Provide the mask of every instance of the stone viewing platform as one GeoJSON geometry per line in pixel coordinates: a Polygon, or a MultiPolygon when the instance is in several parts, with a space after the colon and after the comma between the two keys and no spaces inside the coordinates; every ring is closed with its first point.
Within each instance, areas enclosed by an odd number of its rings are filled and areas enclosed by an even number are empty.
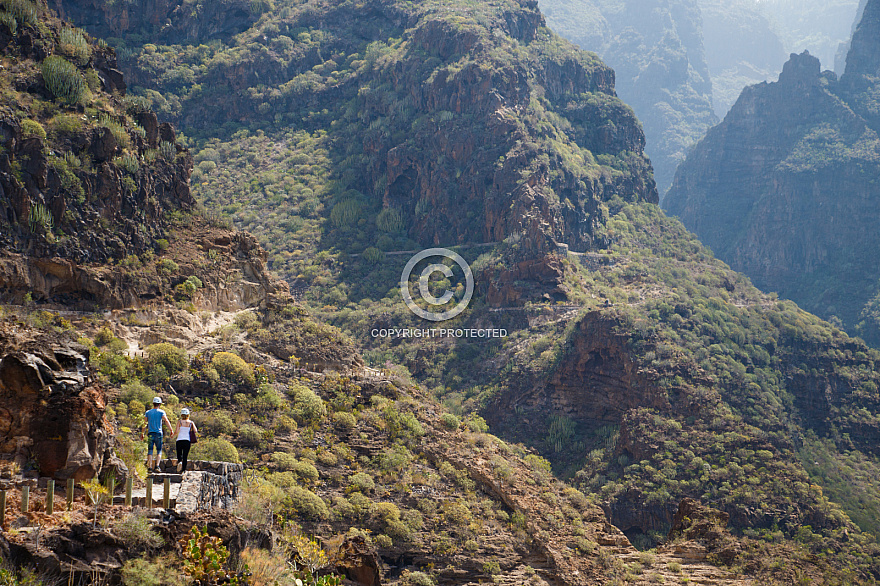
{"type": "MultiPolygon", "coordinates": [[[[160,472],[151,474],[148,478],[153,480],[151,503],[147,503],[147,489],[143,488],[132,491],[132,504],[154,508],[161,508],[165,502],[164,485],[166,478],[169,482],[169,508],[182,512],[189,512],[208,509],[230,509],[234,507],[240,495],[244,466],[236,463],[212,461],[190,461],[186,472],[178,473],[171,460],[167,459],[160,462],[160,472]]],[[[123,503],[126,496],[117,494],[114,498],[114,503],[123,503]]]]}

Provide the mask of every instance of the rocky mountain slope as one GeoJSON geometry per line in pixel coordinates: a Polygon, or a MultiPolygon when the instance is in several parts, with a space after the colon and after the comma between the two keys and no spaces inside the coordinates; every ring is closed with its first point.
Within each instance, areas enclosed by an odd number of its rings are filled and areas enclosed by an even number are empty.
{"type": "MultiPolygon", "coordinates": [[[[113,357],[119,340],[150,332],[152,313],[88,333],[101,342],[97,364],[121,385],[120,426],[152,390],[140,387],[169,381],[218,413],[201,415],[216,448],[262,468],[257,512],[269,504],[322,537],[349,528],[372,530],[387,580],[411,583],[523,582],[533,572],[548,583],[671,582],[674,576],[711,583],[876,583],[878,496],[875,482],[878,399],[874,351],[793,305],[760,293],[660,211],[639,127],[631,111],[614,97],[612,70],[548,32],[534,3],[462,4],[385,2],[340,3],[276,3],[243,33],[196,45],[182,32],[168,45],[154,45],[133,34],[125,40],[139,93],[180,121],[197,151],[194,194],[254,230],[270,249],[270,266],[284,273],[318,320],[335,323],[351,339],[307,319],[295,305],[276,303],[217,328],[213,338],[178,342],[187,349],[187,369],[150,358],[129,368],[113,357]],[[469,309],[446,327],[505,329],[508,338],[376,339],[372,330],[424,326],[399,300],[399,276],[414,248],[457,244],[476,274],[477,291],[469,309]],[[561,496],[578,499],[571,486],[582,488],[593,525],[578,527],[561,496]],[[351,361],[316,359],[307,349],[323,341],[351,361]],[[359,379],[360,360],[348,344],[360,346],[366,364],[386,366],[359,379]],[[317,364],[315,376],[295,372],[295,365],[317,364]],[[687,569],[686,560],[705,560],[717,566],[687,569]],[[510,451],[489,436],[482,415],[510,451]],[[429,503],[410,499],[431,487],[429,503]],[[694,536],[696,546],[675,541],[681,534],[694,536]],[[506,516],[488,511],[504,501],[506,516]],[[648,551],[643,559],[626,542],[648,551]]],[[[64,4],[75,20],[78,2],[64,4]]]]}
{"type": "MultiPolygon", "coordinates": [[[[75,102],[44,95],[52,55],[65,50],[57,41],[74,33],[85,48],[112,60],[112,52],[55,18],[44,6],[17,4],[33,11],[31,21],[4,8],[0,24],[9,35],[5,70],[30,81],[8,102],[21,108],[8,123],[3,187],[9,201],[1,290],[6,306],[0,309],[0,443],[3,487],[12,486],[9,506],[19,506],[18,486],[32,486],[31,510],[24,515],[8,515],[0,533],[0,577],[16,584],[65,575],[70,581],[177,584],[193,573],[186,538],[192,526],[202,526],[235,554],[230,573],[249,563],[251,578],[294,583],[289,564],[319,550],[325,561],[314,566],[344,576],[353,584],[476,584],[480,582],[550,584],[650,583],[666,579],[699,579],[708,584],[747,584],[737,573],[717,568],[706,558],[722,544],[734,543],[721,518],[692,506],[668,550],[640,555],[594,501],[554,478],[545,459],[486,433],[485,422],[475,415],[462,422],[401,376],[363,369],[363,361],[338,330],[314,322],[265,271],[265,254],[249,236],[218,226],[192,212],[191,200],[166,194],[188,194],[189,154],[173,141],[173,128],[161,125],[167,157],[152,161],[137,124],[121,114],[112,122],[103,110],[125,109],[120,84],[113,96],[97,84],[75,102]],[[48,515],[40,477],[85,479],[102,473],[143,482],[143,446],[136,434],[144,404],[159,393],[174,421],[183,405],[193,409],[203,436],[192,457],[244,461],[253,471],[236,517],[218,513],[152,515],[109,504],[91,507],[80,494],[70,511],[48,515]],[[85,123],[64,143],[54,133],[60,116],[98,119],[93,127],[85,123]],[[692,526],[710,526],[716,539],[705,544],[686,532],[692,526]],[[38,126],[51,129],[32,137],[29,150],[17,149],[20,137],[38,126]],[[48,156],[81,163],[60,171],[46,163],[48,156]],[[34,209],[65,209],[57,221],[34,209]],[[84,165],[101,139],[105,154],[84,165]],[[100,218],[90,230],[76,222],[82,218],[100,218]],[[31,46],[43,47],[42,55],[23,52],[31,46]],[[316,536],[320,544],[297,535],[300,531],[316,536]]],[[[67,68],[71,76],[89,76],[90,59],[67,68]]],[[[155,121],[155,116],[139,106],[139,119],[155,121]]]]}
{"type": "Polygon", "coordinates": [[[792,55],[777,83],[748,87],[723,123],[711,131],[682,166],[665,206],[703,239],[719,257],[752,277],[760,287],[776,291],[823,317],[835,317],[849,330],[876,344],[878,337],[872,299],[878,294],[878,276],[873,251],[877,243],[872,228],[876,215],[878,145],[873,80],[876,73],[876,7],[869,2],[850,49],[846,71],[840,79],[830,72],[821,73],[819,61],[808,54],[792,55]]]}

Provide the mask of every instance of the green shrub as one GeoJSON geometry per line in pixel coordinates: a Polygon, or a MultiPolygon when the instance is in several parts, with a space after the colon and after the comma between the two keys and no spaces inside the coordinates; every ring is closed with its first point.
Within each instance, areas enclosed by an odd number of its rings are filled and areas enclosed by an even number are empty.
{"type": "Polygon", "coordinates": [[[100,115],[98,122],[99,126],[109,129],[116,140],[118,147],[124,150],[131,146],[131,138],[123,123],[111,116],[105,113],[100,115]]]}
{"type": "Polygon", "coordinates": [[[274,452],[271,457],[272,460],[281,471],[292,470],[294,464],[298,461],[293,454],[285,452],[274,452]]]}
{"type": "Polygon", "coordinates": [[[399,233],[404,231],[405,227],[405,222],[403,216],[400,211],[394,208],[385,208],[376,216],[376,224],[379,230],[389,233],[399,233]]]}
{"type": "Polygon", "coordinates": [[[91,46],[79,29],[73,28],[62,28],[60,35],[60,47],[63,52],[75,58],[80,65],[85,65],[88,61],[91,55],[91,46]]]}
{"type": "Polygon", "coordinates": [[[139,164],[137,157],[129,153],[124,153],[124,155],[113,158],[113,163],[127,172],[134,175],[138,170],[139,164]]]}
{"type": "Polygon", "coordinates": [[[128,404],[128,411],[131,418],[136,421],[140,421],[139,417],[140,419],[145,414],[146,410],[146,405],[151,404],[149,400],[146,402],[141,401],[138,399],[131,399],[128,404]]]}
{"type": "Polygon", "coordinates": [[[393,547],[393,540],[388,536],[384,534],[377,534],[373,539],[374,542],[378,547],[387,549],[393,547]]]}
{"type": "Polygon", "coordinates": [[[81,204],[85,202],[85,192],[79,179],[71,169],[77,169],[81,167],[81,162],[76,156],[69,152],[66,152],[63,158],[58,156],[50,155],[47,159],[48,166],[55,171],[59,177],[61,183],[61,187],[76,198],[77,202],[81,204]]]}
{"type": "Polygon", "coordinates": [[[304,461],[297,461],[293,466],[291,470],[301,478],[310,482],[314,482],[318,480],[319,474],[315,466],[308,462],[304,461]]]}
{"type": "Polygon", "coordinates": [[[2,0],[0,3],[7,12],[13,16],[18,23],[25,24],[36,27],[38,20],[38,10],[36,5],[32,2],[28,0],[2,0]]]}
{"type": "Polygon", "coordinates": [[[365,249],[362,256],[365,260],[371,264],[375,264],[379,262],[384,259],[385,253],[381,250],[372,246],[365,249]]]}
{"type": "Polygon", "coordinates": [[[121,354],[127,351],[129,347],[128,343],[118,338],[114,338],[107,346],[108,351],[115,354],[121,354]]]}
{"type": "Polygon", "coordinates": [[[330,217],[333,224],[338,227],[355,225],[361,215],[361,206],[359,202],[353,199],[345,199],[333,206],[330,217]]]}
{"type": "Polygon", "coordinates": [[[468,418],[465,423],[471,432],[478,433],[484,433],[488,432],[489,428],[485,420],[481,417],[475,414],[471,414],[468,418]]]}
{"type": "Polygon", "coordinates": [[[448,429],[453,430],[457,430],[461,423],[459,418],[453,414],[449,413],[444,413],[441,417],[441,424],[448,429]]]}
{"type": "MultiPolygon", "coordinates": [[[[175,261],[166,258],[161,260],[157,265],[157,272],[162,275],[169,275],[175,273],[179,270],[179,265],[175,261]]],[[[161,244],[158,240],[157,243],[162,248],[161,244]]]]}
{"type": "Polygon", "coordinates": [[[373,512],[376,517],[385,522],[396,520],[400,521],[400,509],[394,503],[388,502],[380,502],[375,505],[373,512]]]}
{"type": "Polygon", "coordinates": [[[182,283],[178,284],[175,288],[176,292],[190,299],[203,285],[202,281],[197,276],[190,276],[182,283]]]}
{"type": "Polygon", "coordinates": [[[405,575],[403,582],[409,586],[435,586],[436,583],[430,575],[420,571],[413,571],[405,575]]]}
{"type": "Polygon", "coordinates": [[[327,507],[323,500],[315,494],[307,489],[296,486],[293,486],[287,489],[288,496],[288,500],[290,507],[305,518],[315,520],[322,520],[329,518],[329,512],[327,507]]]}
{"type": "Polygon", "coordinates": [[[112,531],[116,535],[124,542],[129,549],[149,549],[156,548],[162,545],[164,541],[160,535],[153,530],[153,526],[144,515],[135,513],[129,513],[114,525],[112,531]]]}
{"type": "Polygon", "coordinates": [[[231,434],[235,431],[236,427],[230,415],[226,411],[208,412],[200,411],[193,415],[193,419],[198,427],[203,433],[212,435],[231,434]]]}
{"type": "Polygon", "coordinates": [[[182,576],[176,571],[174,560],[165,557],[152,559],[138,557],[126,561],[120,571],[123,586],[170,586],[180,584],[182,576]]]}
{"type": "Polygon", "coordinates": [[[235,354],[228,352],[218,352],[213,357],[211,363],[213,367],[222,378],[236,384],[250,387],[254,387],[256,382],[253,367],[247,363],[241,358],[235,354]]]}
{"type": "Polygon", "coordinates": [[[21,121],[21,127],[22,137],[26,139],[35,137],[45,141],[46,137],[46,132],[40,123],[31,119],[25,119],[21,121]]]}
{"type": "Polygon", "coordinates": [[[297,425],[295,420],[290,417],[286,415],[280,415],[275,421],[274,428],[277,432],[286,433],[293,431],[297,429],[297,425]]]}
{"type": "Polygon", "coordinates": [[[286,403],[283,398],[272,385],[265,383],[260,386],[256,396],[252,402],[252,406],[256,409],[263,412],[280,410],[286,403]]]}
{"type": "Polygon", "coordinates": [[[234,445],[227,440],[220,438],[207,438],[199,441],[192,449],[190,459],[195,460],[221,461],[238,463],[240,460],[238,452],[234,445]]]}
{"type": "Polygon", "coordinates": [[[161,141],[159,145],[158,152],[158,156],[163,159],[169,161],[173,161],[177,154],[177,149],[174,143],[166,141],[161,141]]]}
{"type": "Polygon", "coordinates": [[[40,69],[47,87],[56,98],[62,99],[72,104],[80,102],[86,90],[86,85],[83,77],[75,66],[60,56],[49,56],[43,62],[40,69]]]}
{"type": "Polygon", "coordinates": [[[297,384],[289,388],[288,393],[291,397],[293,401],[291,411],[294,417],[302,424],[306,425],[319,422],[326,416],[326,409],[323,402],[310,388],[297,384]]]}
{"type": "Polygon", "coordinates": [[[122,385],[120,398],[122,402],[128,404],[135,400],[139,401],[143,405],[151,404],[154,395],[153,391],[139,380],[133,380],[122,385]]]}
{"type": "Polygon", "coordinates": [[[99,347],[104,346],[117,338],[115,335],[107,326],[103,326],[95,336],[94,341],[95,345],[99,347]]]}
{"type": "Polygon", "coordinates": [[[351,490],[357,490],[361,492],[368,492],[374,490],[375,486],[375,483],[373,479],[369,474],[363,472],[359,472],[349,476],[349,486],[351,490]]]}
{"type": "Polygon", "coordinates": [[[146,347],[147,361],[150,366],[162,366],[169,375],[177,374],[183,370],[188,366],[188,358],[185,350],[177,347],[172,344],[164,342],[150,345],[146,347]]]}
{"type": "Polygon", "coordinates": [[[240,441],[251,446],[258,446],[263,440],[265,436],[263,431],[261,428],[251,424],[245,424],[240,428],[238,436],[237,436],[240,441]]]}
{"type": "Polygon", "coordinates": [[[30,206],[28,222],[30,230],[35,234],[49,231],[52,229],[53,221],[52,215],[46,207],[46,206],[41,203],[35,203],[30,206]]]}
{"type": "Polygon", "coordinates": [[[337,455],[330,451],[324,450],[319,450],[316,456],[318,461],[322,464],[326,466],[334,466],[338,464],[338,459],[337,455]]]}
{"type": "Polygon", "coordinates": [[[390,520],[386,524],[385,530],[387,534],[394,538],[401,540],[409,540],[412,535],[412,531],[406,524],[401,521],[390,520]]]}
{"type": "Polygon", "coordinates": [[[308,481],[313,482],[318,480],[319,474],[316,468],[310,463],[305,461],[301,461],[295,458],[293,454],[282,452],[276,452],[272,454],[272,461],[278,466],[279,470],[286,471],[291,471],[301,478],[308,481]]]}
{"type": "Polygon", "coordinates": [[[101,352],[95,361],[97,369],[113,383],[121,385],[136,378],[136,369],[134,363],[126,357],[113,352],[101,352]]]}
{"type": "Polygon", "coordinates": [[[334,412],[333,417],[334,421],[340,426],[344,428],[351,429],[355,427],[357,423],[357,419],[352,413],[346,412],[334,412]]]}

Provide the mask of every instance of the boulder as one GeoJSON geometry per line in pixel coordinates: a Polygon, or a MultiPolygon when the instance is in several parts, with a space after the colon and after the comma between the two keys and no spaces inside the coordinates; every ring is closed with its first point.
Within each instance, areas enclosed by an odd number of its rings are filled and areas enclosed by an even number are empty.
{"type": "Polygon", "coordinates": [[[104,417],[105,399],[103,390],[93,382],[86,366],[86,358],[74,347],[61,347],[54,350],[33,347],[26,351],[20,350],[7,353],[0,358],[0,412],[0,453],[14,454],[15,459],[23,463],[34,458],[42,475],[61,479],[70,478],[81,480],[93,477],[105,469],[111,469],[124,480],[127,476],[127,468],[113,453],[113,441],[104,417]]]}

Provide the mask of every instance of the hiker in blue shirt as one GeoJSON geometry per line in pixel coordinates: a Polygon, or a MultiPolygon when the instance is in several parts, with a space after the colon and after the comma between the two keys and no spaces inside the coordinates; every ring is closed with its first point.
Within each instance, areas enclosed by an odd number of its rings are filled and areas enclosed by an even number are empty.
{"type": "MultiPolygon", "coordinates": [[[[161,398],[157,396],[153,400],[153,408],[145,413],[145,422],[148,429],[148,448],[147,469],[150,471],[158,471],[159,461],[160,462],[163,443],[163,423],[167,426],[169,433],[173,429],[165,412],[159,408],[162,403],[161,398]],[[153,458],[153,449],[155,445],[156,451],[155,461],[153,458]]],[[[143,439],[143,426],[141,429],[141,439],[143,439]]]]}

